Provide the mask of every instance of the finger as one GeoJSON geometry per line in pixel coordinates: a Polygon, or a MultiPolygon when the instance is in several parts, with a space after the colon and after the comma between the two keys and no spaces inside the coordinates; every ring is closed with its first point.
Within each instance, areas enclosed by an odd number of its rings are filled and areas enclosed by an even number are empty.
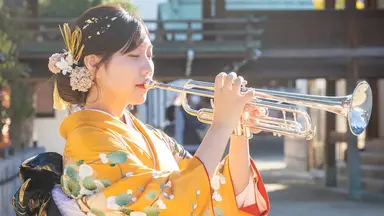
{"type": "Polygon", "coordinates": [[[261,132],[261,130],[259,129],[250,129],[250,132],[253,134],[257,134],[261,132]]]}
{"type": "Polygon", "coordinates": [[[215,88],[222,89],[220,88],[224,88],[223,87],[224,78],[227,76],[225,72],[222,72],[218,74],[215,78],[215,88]]]}
{"type": "Polygon", "coordinates": [[[245,91],[244,98],[245,102],[248,102],[252,100],[253,99],[254,99],[256,92],[255,94],[255,90],[251,89],[249,89],[246,93],[245,91]]]}
{"type": "Polygon", "coordinates": [[[245,79],[241,76],[238,76],[235,80],[233,84],[232,89],[237,92],[240,92],[240,89],[244,80],[245,79]]]}
{"type": "Polygon", "coordinates": [[[231,74],[230,72],[226,78],[225,78],[223,86],[225,88],[231,89],[232,87],[232,85],[234,81],[237,77],[237,74],[235,72],[231,72],[231,74]]]}

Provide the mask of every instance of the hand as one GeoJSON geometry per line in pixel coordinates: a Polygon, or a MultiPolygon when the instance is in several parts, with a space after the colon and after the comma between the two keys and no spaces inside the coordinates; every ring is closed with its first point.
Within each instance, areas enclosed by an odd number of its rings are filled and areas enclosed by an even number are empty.
{"type": "MultiPolygon", "coordinates": [[[[248,118],[246,119],[242,119],[248,124],[254,126],[258,124],[258,120],[255,118],[262,118],[267,116],[268,114],[268,112],[266,108],[253,106],[254,105],[247,104],[244,109],[244,113],[247,113],[248,118]]],[[[260,133],[261,131],[260,129],[256,129],[251,127],[249,127],[251,132],[254,134],[260,133]]]]}
{"type": "Polygon", "coordinates": [[[255,94],[255,91],[251,89],[245,92],[240,92],[241,86],[247,81],[244,81],[243,77],[237,75],[236,73],[232,72],[227,75],[226,73],[222,72],[216,76],[215,81],[213,109],[213,119],[212,126],[216,126],[227,129],[230,133],[235,128],[244,110],[246,104],[252,100],[255,94]]]}

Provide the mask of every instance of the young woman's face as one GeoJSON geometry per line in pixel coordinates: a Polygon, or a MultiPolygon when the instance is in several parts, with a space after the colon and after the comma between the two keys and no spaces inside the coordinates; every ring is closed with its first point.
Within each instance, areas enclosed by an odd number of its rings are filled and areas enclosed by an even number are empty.
{"type": "Polygon", "coordinates": [[[107,99],[109,101],[114,101],[120,103],[124,102],[126,104],[134,105],[141,104],[145,102],[148,89],[144,88],[144,84],[147,79],[152,79],[154,71],[154,66],[152,58],[153,57],[151,40],[147,36],[142,44],[132,51],[126,54],[122,54],[118,52],[113,55],[107,67],[103,67],[98,73],[100,74],[98,84],[103,92],[104,97],[112,97],[107,99]]]}

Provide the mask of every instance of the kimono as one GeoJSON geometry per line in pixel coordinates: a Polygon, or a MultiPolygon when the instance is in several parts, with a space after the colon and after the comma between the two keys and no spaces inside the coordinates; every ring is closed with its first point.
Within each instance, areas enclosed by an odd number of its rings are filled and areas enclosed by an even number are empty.
{"type": "Polygon", "coordinates": [[[73,199],[77,200],[83,210],[84,206],[82,201],[86,200],[87,215],[129,215],[133,216],[174,215],[252,215],[263,216],[269,213],[269,200],[262,179],[252,159],[250,168],[253,174],[246,189],[236,197],[233,187],[228,162],[228,156],[224,158],[218,166],[214,175],[211,180],[204,166],[198,157],[192,156],[179,144],[160,130],[145,125],[128,112],[124,114],[127,121],[131,121],[148,143],[150,151],[149,153],[138,145],[138,139],[134,137],[133,128],[117,118],[105,112],[97,110],[81,110],[66,117],[60,128],[60,134],[66,139],[66,143],[63,156],[63,174],[61,178],[61,187],[65,194],[73,199]]]}

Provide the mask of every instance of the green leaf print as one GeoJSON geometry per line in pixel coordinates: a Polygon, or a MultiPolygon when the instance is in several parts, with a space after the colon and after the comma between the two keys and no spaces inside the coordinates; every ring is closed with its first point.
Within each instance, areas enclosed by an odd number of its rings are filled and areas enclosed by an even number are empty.
{"type": "Polygon", "coordinates": [[[122,192],[124,193],[122,193],[115,198],[115,203],[120,206],[124,206],[128,204],[131,200],[131,196],[126,193],[122,192]]]}
{"type": "Polygon", "coordinates": [[[130,213],[134,211],[127,209],[124,208],[119,211],[123,213],[126,215],[130,215],[130,213]]]}
{"type": "Polygon", "coordinates": [[[84,178],[82,183],[85,188],[91,191],[95,190],[96,188],[97,190],[97,187],[95,183],[93,178],[89,176],[88,176],[84,178]]]}
{"type": "Polygon", "coordinates": [[[146,213],[147,216],[157,216],[161,213],[160,212],[156,207],[150,206],[151,207],[147,207],[143,209],[143,212],[146,213]]]}
{"type": "Polygon", "coordinates": [[[69,179],[68,182],[68,188],[71,194],[75,197],[79,196],[81,188],[78,181],[77,180],[69,179]]]}
{"type": "Polygon", "coordinates": [[[214,210],[215,216],[224,216],[224,214],[222,210],[218,207],[214,207],[214,210]]]}
{"type": "Polygon", "coordinates": [[[112,184],[111,180],[110,180],[106,178],[104,179],[102,179],[101,182],[104,186],[104,187],[108,187],[108,186],[112,185],[112,184]]]}
{"type": "Polygon", "coordinates": [[[84,162],[84,160],[78,160],[76,163],[77,166],[79,166],[83,164],[84,162]]]}
{"type": "Polygon", "coordinates": [[[91,210],[91,214],[92,213],[97,216],[106,216],[105,213],[102,212],[102,211],[95,208],[92,208],[91,210]]]}
{"type": "Polygon", "coordinates": [[[74,167],[72,166],[68,166],[66,170],[66,173],[65,173],[70,179],[77,180],[79,178],[78,173],[74,167]]]}
{"type": "Polygon", "coordinates": [[[108,153],[107,157],[110,162],[114,164],[118,164],[122,163],[126,161],[127,157],[126,153],[125,153],[122,151],[113,151],[115,152],[108,153]]]}
{"type": "Polygon", "coordinates": [[[157,192],[155,191],[151,191],[145,195],[145,196],[147,200],[152,200],[156,198],[157,194],[157,192]]]}

